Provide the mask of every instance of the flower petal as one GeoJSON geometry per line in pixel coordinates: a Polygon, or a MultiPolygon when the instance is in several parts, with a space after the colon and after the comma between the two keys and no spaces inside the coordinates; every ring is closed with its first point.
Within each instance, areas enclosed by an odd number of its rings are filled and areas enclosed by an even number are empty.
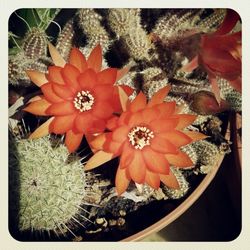
{"type": "Polygon", "coordinates": [[[84,113],[79,114],[75,119],[74,126],[78,132],[84,133],[84,134],[89,132],[89,130],[92,126],[93,122],[93,119],[91,115],[92,114],[86,113],[82,112],[84,113]]]}
{"type": "Polygon", "coordinates": [[[169,164],[164,155],[156,152],[149,147],[145,147],[142,152],[143,152],[143,157],[145,161],[147,168],[148,169],[154,173],[167,174],[169,173],[169,164]]]}
{"type": "Polygon", "coordinates": [[[65,63],[66,63],[65,61],[56,48],[49,42],[48,43],[49,51],[52,59],[55,65],[57,66],[64,67],[65,63]]]}
{"type": "Polygon", "coordinates": [[[173,114],[175,112],[176,108],[176,102],[172,101],[174,102],[167,102],[159,104],[154,107],[158,108],[156,109],[159,110],[160,114],[159,118],[163,118],[161,119],[167,118],[173,114]]]}
{"type": "Polygon", "coordinates": [[[106,126],[106,128],[112,131],[112,130],[116,130],[114,129],[118,126],[118,122],[119,118],[116,116],[115,116],[111,118],[107,121],[106,126]]]}
{"type": "Polygon", "coordinates": [[[71,130],[69,130],[66,134],[65,141],[65,145],[66,145],[68,150],[70,153],[75,152],[80,145],[84,134],[82,133],[75,133],[71,130]]]}
{"type": "Polygon", "coordinates": [[[129,120],[131,117],[130,113],[128,112],[122,112],[118,120],[117,125],[119,126],[123,125],[127,125],[129,120]]]}
{"type": "Polygon", "coordinates": [[[111,99],[113,94],[114,88],[114,87],[107,85],[98,85],[94,87],[93,92],[94,94],[97,98],[99,100],[105,101],[105,100],[110,102],[111,99]]]}
{"type": "Polygon", "coordinates": [[[70,53],[69,59],[69,63],[75,67],[81,72],[84,72],[87,68],[88,67],[87,62],[85,56],[81,53],[79,49],[75,48],[72,48],[71,52],[70,53]]]}
{"type": "Polygon", "coordinates": [[[240,77],[238,77],[234,80],[230,80],[229,82],[232,87],[237,91],[241,93],[242,93],[242,78],[240,77]]]}
{"type": "Polygon", "coordinates": [[[160,153],[177,153],[177,148],[174,144],[163,138],[159,136],[153,136],[155,137],[151,139],[151,148],[156,151],[160,153]]]}
{"type": "Polygon", "coordinates": [[[74,115],[60,116],[55,117],[55,118],[50,125],[50,130],[49,128],[50,133],[61,134],[63,134],[72,129],[74,122],[74,120],[76,116],[76,114],[72,114],[74,115]]]}
{"type": "Polygon", "coordinates": [[[75,112],[76,112],[76,110],[72,102],[66,102],[67,101],[58,103],[51,104],[51,106],[46,110],[46,114],[49,115],[62,116],[72,114],[75,112]]]}
{"type": "Polygon", "coordinates": [[[143,121],[142,113],[141,112],[137,112],[135,113],[134,113],[131,115],[129,115],[129,113],[127,118],[125,117],[127,120],[128,118],[128,125],[132,127],[133,126],[135,126],[141,124],[143,121]]]}
{"type": "Polygon", "coordinates": [[[101,148],[96,149],[90,144],[101,134],[95,134],[87,133],[89,134],[85,134],[85,138],[89,146],[90,147],[92,152],[94,153],[98,151],[98,150],[102,150],[102,145],[101,148]]]}
{"type": "Polygon", "coordinates": [[[92,148],[95,150],[103,150],[103,146],[107,139],[107,136],[111,133],[103,133],[99,135],[98,135],[92,139],[89,143],[89,144],[91,147],[92,148]]]}
{"type": "Polygon", "coordinates": [[[178,119],[178,123],[176,127],[176,129],[181,130],[192,124],[196,119],[197,117],[196,115],[186,114],[179,114],[175,116],[172,117],[177,117],[178,119]]]}
{"type": "Polygon", "coordinates": [[[191,72],[198,67],[199,63],[198,60],[198,56],[195,56],[191,61],[184,65],[181,69],[181,71],[190,72],[191,72]]]}
{"type": "Polygon", "coordinates": [[[172,172],[171,170],[169,173],[169,175],[160,175],[160,179],[164,184],[170,188],[175,189],[179,189],[180,187],[178,182],[175,176],[172,172]]]}
{"type": "Polygon", "coordinates": [[[189,137],[184,133],[177,130],[173,130],[168,132],[159,134],[160,137],[165,139],[169,141],[169,142],[173,144],[177,147],[179,148],[180,147],[188,144],[192,142],[192,139],[189,137]]]}
{"type": "Polygon", "coordinates": [[[160,114],[158,110],[154,108],[147,108],[142,111],[141,112],[143,119],[145,122],[146,123],[150,123],[151,121],[155,121],[158,117],[159,119],[159,114],[160,114]]]}
{"type": "Polygon", "coordinates": [[[130,104],[129,106],[129,110],[132,112],[136,112],[141,110],[145,108],[147,101],[146,96],[142,93],[144,92],[140,92],[136,97],[130,104]]]}
{"type": "Polygon", "coordinates": [[[92,133],[99,133],[104,132],[104,131],[106,128],[106,121],[102,119],[93,119],[93,123],[92,128],[90,128],[89,132],[92,133]]]}
{"type": "Polygon", "coordinates": [[[219,28],[218,28],[216,32],[213,33],[213,35],[221,35],[226,34],[232,30],[236,24],[240,17],[238,13],[232,9],[227,9],[227,12],[225,17],[222,23],[219,28]]]}
{"type": "Polygon", "coordinates": [[[123,68],[118,70],[117,73],[116,81],[118,81],[124,77],[130,70],[132,66],[133,65],[128,65],[130,66],[123,67],[123,68]]]}
{"type": "Polygon", "coordinates": [[[191,138],[192,142],[200,140],[206,139],[208,136],[198,132],[194,131],[183,131],[182,133],[186,134],[187,136],[191,138]]]}
{"type": "Polygon", "coordinates": [[[122,145],[123,145],[122,143],[113,141],[114,140],[109,140],[111,141],[107,141],[104,145],[104,149],[105,151],[113,153],[114,156],[117,156],[121,154],[122,145]]]}
{"type": "Polygon", "coordinates": [[[47,79],[45,73],[40,72],[35,70],[26,70],[26,72],[28,76],[31,80],[34,83],[39,87],[40,87],[44,84],[47,83],[47,79]]]}
{"type": "Polygon", "coordinates": [[[35,96],[28,100],[30,101],[26,102],[29,103],[43,99],[45,97],[42,95],[38,95],[36,96],[35,96]]]}
{"type": "Polygon", "coordinates": [[[111,116],[113,112],[113,108],[108,102],[104,101],[103,102],[99,101],[100,102],[96,102],[94,105],[92,112],[95,117],[102,119],[106,119],[110,117],[111,117],[111,116]]]}
{"type": "Polygon", "coordinates": [[[186,167],[190,167],[194,165],[192,161],[187,154],[181,151],[180,151],[176,154],[165,154],[165,156],[170,164],[176,167],[184,168],[186,167]]]}
{"type": "Polygon", "coordinates": [[[65,82],[62,76],[61,71],[62,73],[62,68],[57,66],[49,66],[48,68],[48,72],[49,72],[47,76],[47,79],[51,82],[53,82],[64,85],[65,83],[65,82]]]}
{"type": "Polygon", "coordinates": [[[115,129],[112,134],[112,139],[118,142],[122,142],[127,139],[128,134],[130,129],[128,126],[124,125],[122,126],[121,126],[115,129]]]}
{"type": "Polygon", "coordinates": [[[171,118],[167,119],[161,119],[154,121],[152,121],[149,125],[151,130],[155,133],[162,133],[166,132],[171,131],[176,127],[178,123],[178,119],[176,118],[171,118]]]}
{"type": "Polygon", "coordinates": [[[31,102],[27,107],[26,106],[23,110],[33,114],[36,115],[45,116],[49,115],[47,113],[47,109],[50,107],[51,103],[50,103],[46,100],[44,99],[42,99],[37,101],[31,102]]]}
{"type": "Polygon", "coordinates": [[[80,86],[78,82],[78,78],[80,74],[80,71],[75,67],[69,64],[66,64],[64,68],[63,68],[61,72],[64,80],[65,81],[67,86],[70,87],[72,92],[75,93],[78,91],[80,91],[80,86]]]}
{"type": "Polygon", "coordinates": [[[101,84],[107,84],[112,85],[116,82],[117,74],[117,69],[115,68],[108,68],[103,70],[97,74],[98,83],[101,84]]]}
{"type": "Polygon", "coordinates": [[[65,100],[71,100],[73,99],[73,95],[74,95],[71,91],[69,87],[65,85],[61,85],[56,83],[52,83],[52,88],[56,95],[65,100]]]}
{"type": "Polygon", "coordinates": [[[92,51],[89,56],[89,57],[87,61],[88,67],[89,68],[93,69],[95,72],[99,72],[101,70],[102,64],[102,50],[100,45],[97,45],[92,51]]]}
{"type": "Polygon", "coordinates": [[[89,90],[95,88],[93,87],[97,85],[97,76],[95,72],[91,69],[87,69],[84,73],[80,74],[80,77],[79,75],[78,81],[80,85],[83,90],[89,90]]]}
{"type": "Polygon", "coordinates": [[[139,184],[144,183],[145,179],[146,172],[146,168],[144,160],[142,154],[140,150],[135,150],[133,154],[133,159],[129,165],[128,166],[129,174],[131,178],[134,182],[139,183],[139,184]]]}
{"type": "Polygon", "coordinates": [[[103,151],[99,151],[97,152],[89,159],[84,168],[86,170],[90,170],[95,168],[109,161],[113,158],[113,154],[112,153],[108,153],[103,151]]]}
{"type": "Polygon", "coordinates": [[[160,186],[160,179],[159,175],[154,173],[147,170],[146,173],[145,182],[154,189],[158,189],[160,186]]]}
{"type": "Polygon", "coordinates": [[[48,133],[49,135],[49,125],[50,125],[54,118],[55,117],[52,117],[50,118],[35,130],[29,137],[29,139],[34,139],[42,137],[47,135],[48,133]]]}
{"type": "Polygon", "coordinates": [[[133,159],[133,153],[134,151],[129,144],[130,143],[125,143],[123,147],[120,159],[120,166],[121,168],[125,168],[130,164],[133,159]]]}
{"type": "Polygon", "coordinates": [[[41,89],[44,95],[44,98],[48,101],[54,103],[62,102],[63,100],[63,99],[59,97],[59,96],[55,94],[54,90],[52,89],[52,85],[49,81],[49,83],[47,83],[42,86],[41,85],[41,89]]]}
{"type": "Polygon", "coordinates": [[[152,99],[149,101],[148,106],[148,107],[152,107],[163,102],[165,98],[169,92],[171,88],[170,86],[165,86],[167,87],[164,87],[157,92],[157,93],[153,95],[152,99]]]}
{"type": "Polygon", "coordinates": [[[116,189],[116,190],[118,194],[118,196],[125,192],[125,190],[126,190],[128,186],[130,181],[127,177],[126,173],[126,169],[121,169],[119,166],[116,173],[115,183],[116,189]]]}
{"type": "Polygon", "coordinates": [[[216,76],[212,74],[208,74],[209,80],[211,84],[212,92],[214,93],[216,100],[218,103],[219,105],[221,101],[220,93],[220,91],[217,81],[216,76]]]}
{"type": "Polygon", "coordinates": [[[123,111],[126,111],[127,110],[128,96],[125,91],[122,87],[118,86],[118,91],[120,103],[123,111]]]}

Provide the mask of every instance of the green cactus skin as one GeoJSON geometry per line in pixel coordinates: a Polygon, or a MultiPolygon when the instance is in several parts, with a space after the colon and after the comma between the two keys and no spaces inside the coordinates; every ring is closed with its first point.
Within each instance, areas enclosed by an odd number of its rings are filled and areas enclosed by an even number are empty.
{"type": "Polygon", "coordinates": [[[109,48],[110,42],[109,36],[105,29],[101,26],[102,17],[92,9],[80,9],[77,14],[79,19],[78,24],[79,26],[82,30],[88,37],[88,43],[87,48],[90,50],[94,48],[97,44],[100,44],[104,52],[109,48]]]}
{"type": "Polygon", "coordinates": [[[182,172],[182,171],[177,168],[173,167],[171,167],[171,170],[175,176],[179,184],[180,188],[181,189],[174,189],[170,188],[165,185],[164,185],[162,189],[164,194],[170,199],[178,199],[184,196],[188,191],[190,187],[187,181],[182,172]]]}
{"type": "Polygon", "coordinates": [[[59,35],[57,39],[56,47],[65,60],[68,60],[69,55],[70,51],[73,46],[73,38],[75,33],[74,30],[73,25],[73,21],[72,19],[67,22],[59,35]]]}
{"type": "Polygon", "coordinates": [[[23,43],[23,49],[24,53],[28,58],[33,59],[43,57],[45,57],[47,52],[47,38],[46,33],[42,30],[38,28],[33,28],[27,32],[24,38],[23,43]]]}
{"type": "Polygon", "coordinates": [[[65,146],[60,143],[55,147],[52,146],[49,136],[33,140],[25,139],[15,140],[15,149],[13,144],[14,140],[10,143],[9,162],[10,170],[10,187],[11,193],[10,197],[12,201],[11,209],[17,209],[14,202],[15,198],[19,196],[18,223],[18,227],[20,231],[30,230],[33,231],[53,231],[60,234],[69,231],[73,233],[71,229],[73,224],[84,225],[84,222],[82,213],[83,209],[81,207],[85,193],[85,185],[86,187],[85,174],[82,165],[78,156],[74,154],[69,156],[68,152],[65,146]]]}

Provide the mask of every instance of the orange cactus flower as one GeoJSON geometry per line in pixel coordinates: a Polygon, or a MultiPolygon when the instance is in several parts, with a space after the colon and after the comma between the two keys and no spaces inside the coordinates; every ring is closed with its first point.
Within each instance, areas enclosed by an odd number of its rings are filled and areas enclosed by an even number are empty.
{"type": "Polygon", "coordinates": [[[241,32],[228,33],[233,29],[237,22],[240,18],[238,14],[233,10],[229,9],[221,25],[216,32],[209,34],[205,34],[201,35],[200,49],[198,55],[192,59],[189,63],[182,68],[182,70],[187,71],[191,71],[200,65],[207,71],[210,82],[214,93],[218,102],[220,102],[220,93],[216,78],[217,77],[223,78],[229,81],[232,87],[241,93],[241,49],[242,45],[241,40],[241,32]]]}
{"type": "Polygon", "coordinates": [[[169,91],[170,87],[164,87],[153,96],[151,100],[147,103],[146,97],[142,92],[130,103],[127,96],[124,91],[120,89],[120,94],[122,106],[124,111],[120,117],[113,118],[109,123],[110,132],[100,134],[89,143],[95,153],[89,160],[85,166],[86,171],[92,169],[115,157],[120,156],[120,162],[117,170],[115,183],[117,192],[120,195],[126,190],[131,180],[139,184],[145,183],[155,189],[158,189],[161,181],[166,185],[173,188],[179,188],[179,184],[171,170],[170,165],[181,168],[190,167],[193,163],[186,153],[181,151],[180,147],[197,140],[207,137],[200,133],[192,131],[183,131],[184,128],[193,123],[196,118],[196,115],[184,114],[178,114],[176,111],[176,102],[162,102],[169,91]]]}
{"type": "Polygon", "coordinates": [[[101,70],[102,64],[102,51],[100,45],[96,46],[90,54],[87,60],[83,54],[76,48],[72,49],[70,54],[68,63],[66,63],[54,46],[49,43],[49,50],[55,66],[49,66],[47,75],[36,71],[28,71],[27,73],[33,82],[41,88],[43,95],[31,100],[30,103],[24,110],[33,114],[52,117],[31,134],[30,138],[37,138],[45,135],[49,133],[62,134],[66,134],[65,143],[70,153],[74,152],[79,146],[84,135],[90,133],[99,133],[104,131],[108,119],[112,117],[114,111],[119,111],[119,102],[118,89],[112,85],[127,71],[122,69],[123,74],[113,67],[101,70]]]}

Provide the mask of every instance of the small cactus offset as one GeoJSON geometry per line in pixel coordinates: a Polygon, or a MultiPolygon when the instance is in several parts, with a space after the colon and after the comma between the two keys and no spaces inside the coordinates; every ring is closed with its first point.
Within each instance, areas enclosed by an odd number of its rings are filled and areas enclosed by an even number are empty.
{"type": "Polygon", "coordinates": [[[73,19],[68,21],[62,30],[57,39],[56,47],[65,60],[67,60],[71,49],[73,45],[73,39],[75,32],[74,33],[73,23],[73,19]]]}
{"type": "Polygon", "coordinates": [[[42,30],[38,28],[33,28],[27,32],[24,38],[22,48],[26,57],[32,59],[40,58],[41,57],[45,57],[47,53],[47,42],[48,42],[46,33],[42,30]]]}
{"type": "Polygon", "coordinates": [[[80,9],[77,14],[78,20],[78,25],[87,36],[88,37],[87,42],[87,46],[89,50],[93,49],[99,43],[102,47],[103,51],[105,51],[109,48],[110,42],[109,36],[107,32],[103,27],[101,24],[102,19],[101,15],[100,15],[93,10],[95,9],[80,9]]]}
{"type": "Polygon", "coordinates": [[[126,48],[131,57],[136,60],[145,60],[143,59],[150,60],[149,50],[152,48],[152,44],[148,35],[146,31],[142,27],[140,21],[140,9],[113,9],[109,10],[108,21],[109,19],[111,29],[116,33],[118,38],[121,37],[124,42],[126,48]]]}
{"type": "MultiPolygon", "coordinates": [[[[208,173],[214,165],[218,158],[220,154],[218,147],[212,143],[207,141],[201,141],[193,143],[193,147],[195,150],[197,154],[198,158],[198,160],[197,160],[201,166],[202,169],[206,169],[206,173],[208,173]]],[[[204,171],[205,173],[205,170],[204,171]]]]}
{"type": "Polygon", "coordinates": [[[139,26],[140,27],[131,28],[130,32],[124,37],[124,40],[130,54],[135,60],[144,60],[142,59],[149,60],[150,58],[150,53],[149,55],[150,50],[152,47],[153,46],[148,36],[144,30],[139,26]]]}
{"type": "Polygon", "coordinates": [[[120,9],[110,9],[108,12],[108,16],[107,18],[109,22],[109,24],[113,32],[115,32],[115,33],[118,38],[121,37],[125,36],[131,32],[131,27],[139,27],[140,25],[140,10],[138,9],[131,9],[124,8],[120,9]]]}

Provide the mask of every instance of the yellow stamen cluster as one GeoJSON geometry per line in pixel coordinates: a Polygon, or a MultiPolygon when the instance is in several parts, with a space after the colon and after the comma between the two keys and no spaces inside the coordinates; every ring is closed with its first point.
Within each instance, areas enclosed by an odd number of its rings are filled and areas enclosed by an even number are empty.
{"type": "Polygon", "coordinates": [[[94,98],[90,93],[89,91],[79,91],[74,99],[74,102],[73,102],[76,109],[80,110],[80,112],[82,112],[87,111],[91,109],[94,103],[94,98]]]}
{"type": "Polygon", "coordinates": [[[146,145],[150,145],[150,141],[153,137],[154,139],[154,134],[151,130],[144,126],[137,126],[133,128],[132,128],[128,135],[129,140],[132,146],[134,146],[135,149],[143,149],[146,145]]]}

